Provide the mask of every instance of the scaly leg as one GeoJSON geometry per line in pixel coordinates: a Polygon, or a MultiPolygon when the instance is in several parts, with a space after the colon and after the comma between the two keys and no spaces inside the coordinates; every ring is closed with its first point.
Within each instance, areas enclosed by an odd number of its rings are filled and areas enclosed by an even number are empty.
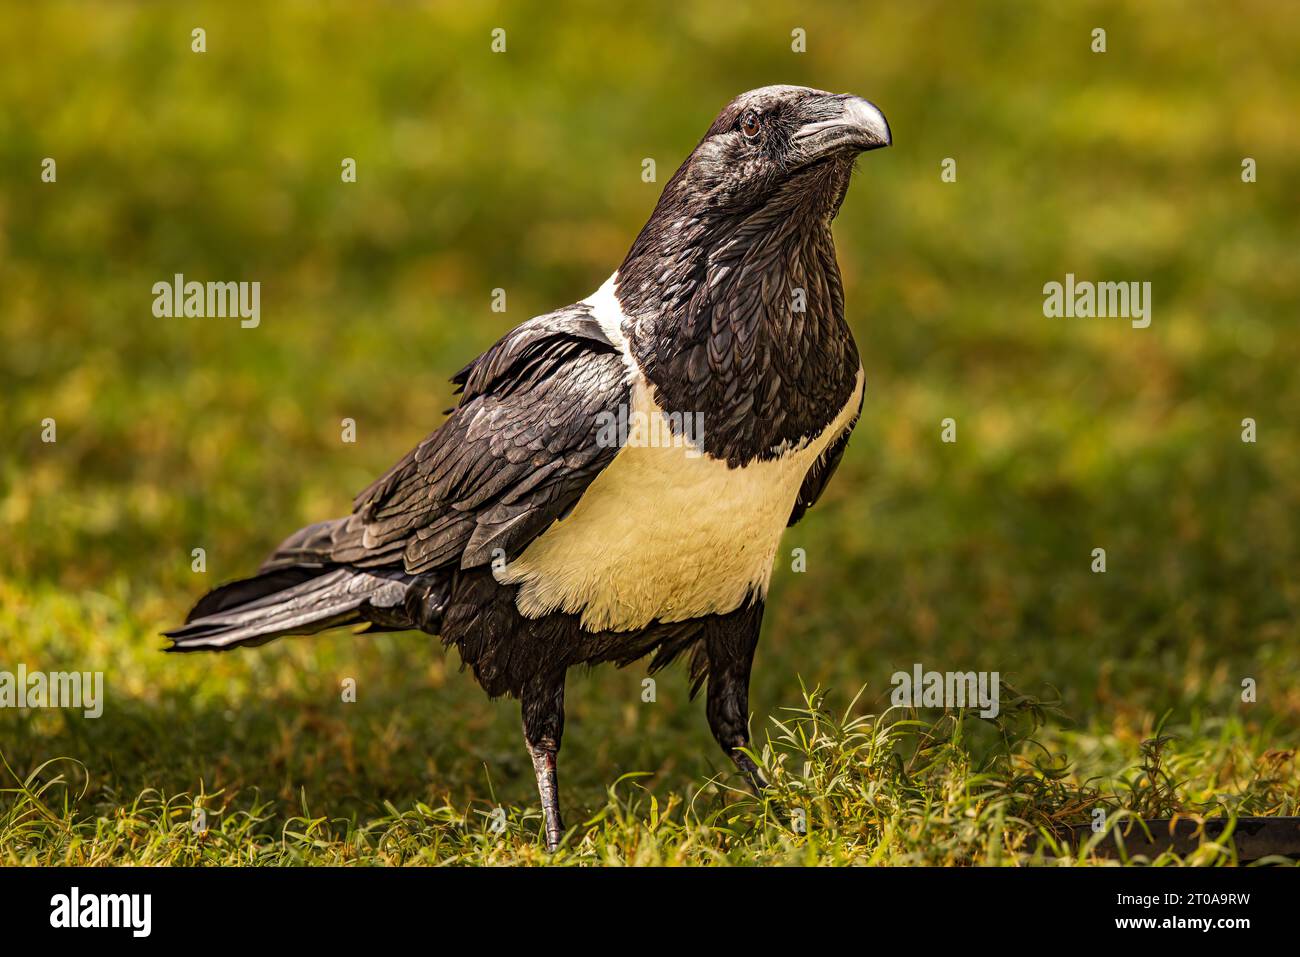
{"type": "Polygon", "coordinates": [[[524,735],[534,769],[542,808],[547,849],[552,852],[558,849],[564,830],[559,808],[557,761],[564,727],[564,673],[557,677],[552,676],[534,681],[525,690],[521,698],[524,735]]]}
{"type": "Polygon", "coordinates": [[[762,602],[711,621],[705,638],[708,663],[706,712],[711,731],[723,750],[734,762],[757,795],[767,786],[755,762],[740,749],[749,746],[749,721],[748,689],[752,662],[759,636],[763,611],[762,602]]]}

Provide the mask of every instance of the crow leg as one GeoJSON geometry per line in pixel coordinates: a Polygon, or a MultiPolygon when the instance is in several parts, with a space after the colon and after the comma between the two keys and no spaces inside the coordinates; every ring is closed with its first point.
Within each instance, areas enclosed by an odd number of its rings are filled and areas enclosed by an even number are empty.
{"type": "Polygon", "coordinates": [[[712,621],[705,636],[708,664],[706,712],[711,731],[724,752],[731,758],[756,794],[767,786],[755,762],[741,750],[749,745],[749,713],[748,696],[750,673],[761,625],[763,605],[758,603],[712,621]]]}
{"type": "Polygon", "coordinates": [[[564,673],[557,677],[551,676],[531,682],[521,696],[524,735],[535,773],[542,808],[547,849],[552,852],[558,849],[564,830],[559,808],[557,764],[564,724],[564,673]]]}

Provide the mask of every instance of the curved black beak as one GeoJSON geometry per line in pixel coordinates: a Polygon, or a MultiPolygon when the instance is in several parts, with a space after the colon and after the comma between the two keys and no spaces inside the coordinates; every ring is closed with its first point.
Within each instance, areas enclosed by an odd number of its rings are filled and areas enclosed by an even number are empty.
{"type": "Polygon", "coordinates": [[[844,94],[822,97],[808,106],[808,120],[795,131],[791,139],[813,157],[819,157],[838,150],[868,151],[892,145],[892,136],[887,120],[875,105],[860,97],[844,94]]]}

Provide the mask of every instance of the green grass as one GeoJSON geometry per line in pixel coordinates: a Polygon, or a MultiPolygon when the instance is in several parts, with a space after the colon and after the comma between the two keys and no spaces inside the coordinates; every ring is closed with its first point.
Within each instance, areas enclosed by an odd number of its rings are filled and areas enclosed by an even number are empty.
{"type": "MultiPolygon", "coordinates": [[[[679,14],[582,2],[549,17],[523,5],[195,7],[42,5],[5,9],[0,55],[0,669],[103,670],[105,715],[0,709],[0,863],[1010,863],[1090,860],[1052,836],[1103,806],[1111,816],[1298,814],[1300,453],[1298,156],[1300,12],[1283,5],[909,3],[870,8],[768,3],[740,12],[719,0],[679,14]],[[205,588],[245,573],[291,529],[347,510],[352,496],[438,423],[451,398],[450,375],[514,323],[590,293],[618,263],[660,189],[641,181],[641,158],[657,158],[660,185],[731,95],[779,81],[868,95],[889,116],[897,145],[865,157],[835,229],[850,311],[869,383],[862,421],[825,499],[782,543],[753,681],[753,732],[774,784],[766,803],[747,796],[714,743],[680,669],[659,675],[654,702],[642,701],[642,668],[573,674],[560,779],[570,838],[554,860],[542,854],[534,787],[513,701],[489,702],[434,638],[336,633],[217,656],[163,656],[159,636],[205,588]],[[917,662],[936,670],[996,670],[1025,697],[997,720],[889,710],[890,675],[917,662]],[[153,318],[151,285],[179,270],[191,278],[261,280],[263,324],[153,318]],[[1154,283],[1153,325],[1044,319],[1041,287],[1064,276],[1154,283]],[[188,52],[193,26],[206,25],[209,53],[188,52]],[[359,182],[339,182],[341,157],[358,158],[359,182]],[[508,28],[509,53],[488,52],[494,26],[508,28]],[[793,26],[808,30],[808,54],[788,51],[793,26]],[[1258,159],[1259,182],[1240,182],[1241,157],[1258,159]],[[1108,53],[1090,53],[1089,32],[1107,27],[1108,53]],[[44,156],[58,159],[58,183],[39,182],[44,156]],[[338,441],[343,416],[357,420],[358,443],[338,441]],[[941,419],[958,420],[957,444],[939,442],[941,419]],[[940,160],[957,158],[958,182],[940,182],[940,160]],[[1092,548],[1107,548],[1107,574],[1090,572],[1092,548]],[[1259,422],[1259,442],[1240,442],[1242,418],[1259,422]],[[192,548],[207,549],[207,574],[190,572],[192,548]],[[58,443],[40,442],[43,418],[58,420],[58,443]],[[509,292],[505,316],[488,309],[495,287],[509,292]],[[207,833],[189,827],[196,801],[206,809],[207,833]],[[807,550],[807,572],[791,571],[793,548],[807,550]],[[1258,681],[1258,700],[1242,702],[1243,678],[1258,681]]],[[[1191,863],[1231,861],[1210,844],[1191,863]]]]}
{"type": "MultiPolygon", "coordinates": [[[[156,785],[122,795],[95,787],[89,767],[74,759],[54,759],[26,776],[4,791],[7,808],[0,830],[5,863],[221,865],[362,864],[869,864],[924,865],[1090,863],[1111,829],[1135,818],[1295,814],[1300,798],[1292,753],[1260,752],[1263,743],[1238,722],[1183,730],[1188,746],[1164,735],[1143,746],[1141,762],[1117,775],[1079,782],[1078,771],[1035,736],[1055,709],[1015,694],[1003,716],[983,724],[952,714],[928,721],[895,713],[879,716],[831,712],[822,693],[805,692],[803,705],[774,716],[759,757],[772,786],[759,800],[718,774],[681,788],[666,788],[647,772],[627,772],[611,782],[602,798],[585,808],[560,853],[548,856],[539,843],[540,818],[535,809],[501,802],[489,775],[478,796],[455,803],[446,795],[384,799],[381,780],[368,781],[366,796],[347,795],[349,779],[293,790],[278,799],[252,789],[213,788],[205,781],[188,794],[156,785]],[[1107,829],[1081,844],[1070,842],[1065,825],[1090,818],[1096,808],[1106,813],[1107,829]]],[[[334,733],[325,740],[352,766],[359,746],[379,765],[419,772],[409,761],[393,762],[391,748],[401,743],[391,726],[355,733],[342,722],[317,719],[280,724],[279,761],[304,767],[298,780],[324,773],[303,750],[300,731],[315,726],[334,733]]],[[[1232,842],[1206,840],[1186,859],[1169,852],[1141,863],[1237,864],[1232,842]]],[[[160,781],[166,771],[134,771],[126,777],[160,781]]],[[[1063,748],[1085,744],[1086,736],[1068,735],[1056,742],[1063,748]]],[[[142,757],[145,766],[172,764],[176,757],[142,757]]],[[[1106,747],[1098,766],[1114,766],[1117,755],[1106,747]]]]}

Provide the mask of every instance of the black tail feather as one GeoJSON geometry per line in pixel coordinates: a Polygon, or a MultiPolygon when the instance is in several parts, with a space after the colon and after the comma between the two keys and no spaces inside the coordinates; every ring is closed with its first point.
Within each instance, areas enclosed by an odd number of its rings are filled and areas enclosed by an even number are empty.
{"type": "Polygon", "coordinates": [[[296,566],[259,574],[253,577],[224,584],[209,592],[200,599],[186,617],[187,624],[199,618],[206,617],[242,605],[249,605],[259,600],[274,597],[276,593],[293,588],[321,574],[321,569],[296,566]]]}
{"type": "Polygon", "coordinates": [[[275,570],[221,586],[202,598],[188,616],[185,625],[163,633],[175,643],[168,651],[222,650],[238,646],[261,644],[280,636],[304,635],[369,620],[366,613],[373,609],[387,622],[401,611],[411,578],[400,572],[376,573],[344,567],[294,566],[275,570]]]}

